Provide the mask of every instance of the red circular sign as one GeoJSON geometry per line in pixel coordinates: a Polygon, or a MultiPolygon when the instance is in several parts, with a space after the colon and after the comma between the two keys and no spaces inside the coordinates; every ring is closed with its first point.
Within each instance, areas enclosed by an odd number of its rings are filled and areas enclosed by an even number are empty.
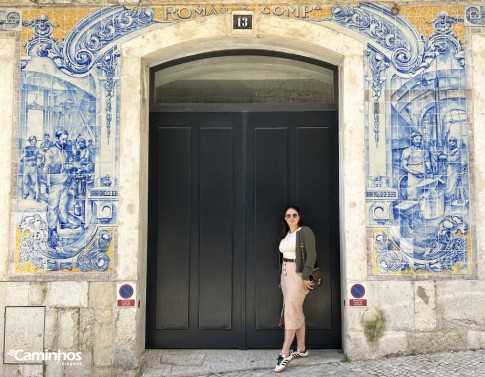
{"type": "Polygon", "coordinates": [[[122,298],[124,299],[128,299],[133,296],[134,291],[133,287],[129,284],[123,284],[119,289],[119,293],[122,298]]]}

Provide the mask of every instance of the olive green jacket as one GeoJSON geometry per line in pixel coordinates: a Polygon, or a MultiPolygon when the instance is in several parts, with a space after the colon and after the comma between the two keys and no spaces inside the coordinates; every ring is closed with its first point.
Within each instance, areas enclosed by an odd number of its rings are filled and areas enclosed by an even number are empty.
{"type": "MultiPolygon", "coordinates": [[[[302,280],[310,280],[310,275],[312,274],[314,266],[316,262],[316,248],[315,237],[313,232],[308,226],[303,226],[300,231],[297,232],[296,237],[296,271],[302,273],[302,280]],[[301,241],[303,241],[304,248],[306,256],[306,260],[304,260],[301,249],[301,241]]],[[[282,253],[280,253],[280,262],[282,262],[282,253]]]]}

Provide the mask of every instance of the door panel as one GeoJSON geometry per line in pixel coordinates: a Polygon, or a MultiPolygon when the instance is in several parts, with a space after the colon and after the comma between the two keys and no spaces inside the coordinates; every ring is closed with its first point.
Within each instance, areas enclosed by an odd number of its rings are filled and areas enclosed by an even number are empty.
{"type": "MultiPolygon", "coordinates": [[[[251,180],[248,179],[247,194],[253,196],[247,202],[249,207],[254,208],[254,216],[248,216],[246,227],[249,233],[254,229],[258,230],[254,236],[255,242],[247,244],[247,256],[253,253],[254,259],[249,262],[248,275],[254,269],[254,276],[249,276],[248,281],[249,286],[254,281],[258,282],[263,289],[254,286],[255,297],[248,300],[255,303],[249,313],[255,315],[255,323],[254,328],[259,330],[276,328],[275,318],[280,318],[274,314],[281,312],[281,292],[278,286],[278,276],[277,272],[278,260],[274,242],[278,231],[274,226],[280,222],[275,221],[275,217],[282,209],[281,204],[286,203],[288,196],[288,133],[286,128],[260,128],[254,129],[250,126],[248,130],[248,135],[254,135],[254,154],[249,148],[248,153],[249,160],[254,155],[254,164],[249,162],[248,166],[254,165],[254,173],[248,167],[248,175],[254,178],[254,184],[250,186],[251,180]],[[251,249],[254,243],[254,251],[251,249]]],[[[248,315],[248,319],[252,319],[252,315],[248,315]]]]}
{"type": "Polygon", "coordinates": [[[337,348],[341,347],[340,328],[340,300],[338,230],[338,179],[337,112],[319,112],[293,113],[247,113],[247,147],[246,223],[247,286],[246,338],[248,347],[281,347],[282,335],[277,322],[282,305],[282,295],[279,287],[278,244],[277,236],[282,224],[282,210],[289,204],[298,205],[302,211],[302,221],[311,227],[315,234],[317,243],[318,263],[326,272],[324,286],[308,295],[304,306],[307,330],[307,345],[311,348],[337,348]],[[249,141],[254,139],[253,146],[249,141]]]}
{"type": "Polygon", "coordinates": [[[279,286],[278,235],[282,221],[282,211],[289,202],[301,206],[305,223],[311,226],[317,238],[318,263],[325,272],[325,286],[308,295],[305,304],[308,346],[312,348],[340,348],[340,289],[339,285],[337,112],[244,113],[151,113],[150,174],[150,203],[147,305],[147,347],[217,348],[280,348],[284,332],[277,326],[283,298],[279,286]]]}
{"type": "Polygon", "coordinates": [[[200,239],[199,253],[200,257],[199,278],[199,329],[231,329],[232,305],[232,288],[233,234],[234,196],[233,135],[232,128],[202,128],[200,132],[200,203],[200,213],[199,217],[200,239]]]}
{"type": "Polygon", "coordinates": [[[240,278],[235,279],[234,269],[243,254],[240,235],[233,231],[240,226],[241,200],[239,191],[234,188],[241,185],[241,177],[235,175],[235,163],[240,164],[240,157],[234,156],[237,148],[240,152],[241,122],[240,114],[228,113],[215,117],[211,114],[150,113],[150,127],[149,238],[147,299],[147,347],[174,348],[236,348],[240,346],[241,328],[241,301],[234,298],[235,294],[239,297],[241,288],[240,278]]]}
{"type": "Polygon", "coordinates": [[[156,157],[151,160],[164,161],[163,169],[159,170],[154,178],[159,189],[161,197],[171,198],[171,200],[158,200],[156,213],[160,214],[155,223],[156,229],[155,236],[159,250],[177,250],[177,253],[166,252],[157,255],[156,292],[155,300],[157,304],[156,329],[188,329],[189,309],[189,287],[190,237],[190,222],[191,202],[190,198],[191,154],[191,129],[186,127],[166,128],[156,128],[156,157]],[[165,232],[164,229],[171,229],[171,232],[165,232]],[[168,306],[166,302],[172,303],[168,306]]]}
{"type": "Polygon", "coordinates": [[[325,309],[331,307],[330,299],[332,296],[331,271],[329,267],[331,234],[329,230],[333,219],[331,207],[331,194],[330,189],[333,180],[338,178],[332,174],[330,167],[331,135],[331,128],[323,126],[312,128],[297,128],[297,135],[297,192],[298,202],[304,212],[303,217],[314,229],[318,250],[318,262],[324,270],[324,284],[306,300],[306,321],[308,328],[323,329],[332,329],[331,311],[325,309]]]}

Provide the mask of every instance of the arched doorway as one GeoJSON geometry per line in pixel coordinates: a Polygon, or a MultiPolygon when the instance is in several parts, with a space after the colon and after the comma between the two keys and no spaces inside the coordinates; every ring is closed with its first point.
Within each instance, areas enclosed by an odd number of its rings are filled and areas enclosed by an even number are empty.
{"type": "MultiPolygon", "coordinates": [[[[248,35],[236,35],[227,30],[232,15],[223,15],[197,20],[180,22],[169,26],[160,26],[121,44],[121,62],[123,77],[121,81],[120,116],[120,190],[126,193],[120,200],[119,246],[117,279],[135,281],[140,300],[136,318],[128,317],[122,323],[135,334],[137,347],[134,352],[141,352],[146,346],[146,329],[149,317],[146,311],[147,301],[146,291],[147,285],[148,172],[149,100],[149,68],[159,64],[194,54],[218,51],[226,49],[262,49],[296,54],[328,62],[339,67],[339,143],[340,219],[340,247],[342,299],[341,307],[343,319],[351,314],[348,306],[344,305],[348,295],[346,288],[348,282],[365,279],[367,270],[366,247],[365,228],[365,162],[362,158],[365,152],[364,117],[365,113],[364,58],[364,43],[342,29],[334,30],[331,24],[326,25],[279,17],[259,16],[255,18],[253,32],[248,35]]],[[[342,348],[345,353],[355,356],[360,348],[351,345],[349,321],[342,321],[342,348]]]]}
{"type": "Polygon", "coordinates": [[[319,261],[325,272],[325,285],[306,299],[308,346],[312,348],[341,348],[339,225],[338,194],[338,103],[336,67],[308,58],[262,50],[237,50],[206,54],[169,62],[152,69],[151,79],[149,221],[147,305],[147,348],[276,348],[280,346],[282,335],[278,325],[281,297],[278,281],[277,235],[281,221],[281,211],[291,202],[302,207],[306,223],[311,226],[317,236],[319,261]]]}

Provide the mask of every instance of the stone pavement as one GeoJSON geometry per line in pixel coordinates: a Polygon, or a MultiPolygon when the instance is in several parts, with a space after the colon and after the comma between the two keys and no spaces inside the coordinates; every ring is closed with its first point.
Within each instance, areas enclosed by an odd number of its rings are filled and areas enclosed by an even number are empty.
{"type": "Polygon", "coordinates": [[[287,369],[278,374],[273,371],[278,351],[274,350],[146,350],[140,376],[147,377],[267,377],[323,377],[327,376],[350,377],[363,377],[368,376],[385,377],[389,376],[416,377],[426,376],[453,377],[485,377],[485,350],[440,353],[414,356],[406,356],[360,361],[352,361],[346,362],[342,353],[336,350],[310,350],[310,356],[305,359],[296,359],[292,361],[287,369]]]}

